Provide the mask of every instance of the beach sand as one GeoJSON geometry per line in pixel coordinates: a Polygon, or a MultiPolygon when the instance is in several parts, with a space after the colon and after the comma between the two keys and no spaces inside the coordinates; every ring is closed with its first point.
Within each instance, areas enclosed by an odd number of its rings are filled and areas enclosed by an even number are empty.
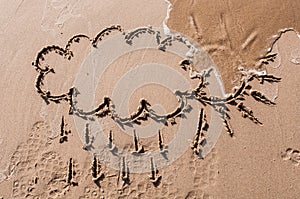
{"type": "MultiPolygon", "coordinates": [[[[298,171],[300,162],[299,130],[299,84],[300,64],[299,14],[300,3],[293,1],[280,2],[274,1],[261,2],[221,1],[217,3],[199,1],[171,2],[156,0],[152,2],[131,0],[125,1],[104,1],[100,2],[72,0],[66,1],[47,1],[40,3],[22,0],[9,3],[3,3],[1,9],[5,13],[0,17],[1,73],[0,107],[3,115],[0,121],[0,199],[13,198],[298,198],[300,187],[300,183],[298,171]],[[76,84],[97,85],[92,105],[84,99],[78,103],[86,110],[90,110],[103,101],[104,95],[125,104],[125,112],[134,115],[138,110],[142,99],[146,99],[160,114],[171,113],[178,108],[183,100],[174,94],[174,90],[157,83],[138,84],[138,80],[150,79],[157,75],[150,72],[142,74],[137,70],[150,63],[155,67],[169,66],[165,70],[183,77],[194,89],[198,84],[200,79],[190,79],[189,73],[178,65],[183,59],[175,53],[170,53],[155,49],[139,49],[126,54],[110,63],[98,81],[95,71],[89,71],[82,74],[87,80],[81,83],[77,71],[85,64],[93,66],[105,62],[105,58],[98,63],[96,59],[86,63],[91,54],[102,50],[102,45],[112,54],[117,51],[118,45],[108,46],[109,39],[104,38],[95,49],[91,44],[90,38],[94,38],[102,29],[119,24],[125,32],[141,27],[162,27],[165,23],[173,31],[179,32],[191,38],[207,51],[221,76],[226,93],[235,93],[234,86],[242,85],[242,73],[250,74],[249,70],[266,71],[268,75],[282,79],[270,83],[259,76],[247,82],[252,88],[244,88],[240,97],[245,98],[233,100],[244,104],[243,110],[239,109],[239,104],[226,104],[228,117],[216,117],[221,125],[220,136],[215,146],[209,142],[210,150],[203,159],[190,148],[194,138],[183,137],[180,143],[187,145],[185,151],[175,160],[159,169],[155,167],[162,164],[163,160],[153,160],[153,171],[158,170],[152,177],[151,168],[141,173],[131,172],[130,163],[120,161],[117,169],[100,160],[107,158],[93,155],[93,149],[89,151],[93,137],[93,122],[69,114],[69,96],[56,103],[51,101],[48,105],[35,88],[36,78],[42,71],[34,67],[38,52],[45,47],[55,45],[63,48],[74,35],[83,34],[89,37],[72,44],[73,59],[67,60],[68,51],[61,57],[58,52],[45,55],[40,67],[44,69],[49,65],[54,68],[55,73],[50,72],[43,82],[45,89],[51,90],[51,94],[65,94],[76,84]],[[127,78],[134,78],[129,85],[136,88],[133,92],[121,82],[127,78]],[[264,104],[261,96],[256,99],[250,95],[259,91],[268,99],[264,104]],[[231,130],[226,129],[224,122],[230,122],[231,130]],[[118,92],[117,85],[125,89],[118,92]],[[234,132],[233,137],[229,136],[230,130],[234,132]],[[243,67],[244,71],[238,70],[239,65],[243,67]]],[[[161,130],[163,142],[163,149],[171,155],[172,143],[184,122],[196,120],[197,125],[185,127],[196,131],[186,134],[197,135],[198,111],[203,108],[209,126],[203,126],[201,132],[205,137],[209,133],[219,135],[213,131],[213,113],[216,112],[209,103],[205,106],[197,101],[195,108],[188,111],[188,105],[182,113],[186,118],[177,116],[168,120],[168,126],[155,122],[150,118],[145,121],[137,119],[141,124],[131,123],[137,127],[138,146],[145,148],[145,155],[159,149],[159,136],[157,130],[161,130]],[[140,129],[154,124],[155,130],[147,132],[140,129]],[[196,118],[190,118],[195,112],[196,118]]],[[[107,138],[112,131],[114,145],[130,154],[136,152],[133,137],[133,131],[125,132],[110,114],[96,119],[104,127],[103,132],[107,138]]],[[[174,83],[176,88],[184,88],[184,82],[179,81],[174,83]]],[[[117,30],[110,33],[107,38],[123,34],[117,30]]],[[[179,80],[172,76],[164,75],[162,79],[179,80]]],[[[142,164],[151,167],[151,158],[142,164]]],[[[207,62],[201,69],[209,68],[212,62],[207,62]]],[[[89,94],[89,89],[81,91],[80,95],[89,94]]],[[[133,42],[143,41],[143,34],[133,42]]],[[[208,96],[214,92],[210,90],[202,96],[208,96]]],[[[163,69],[156,74],[165,74],[163,69]]],[[[105,110],[111,110],[111,106],[105,110]]]]}
{"type": "Polygon", "coordinates": [[[189,1],[171,1],[173,8],[170,14],[170,19],[167,25],[172,29],[185,34],[198,41],[209,53],[213,58],[214,62],[218,65],[226,90],[229,92],[232,86],[233,81],[235,81],[237,69],[240,65],[250,69],[256,68],[260,66],[259,59],[265,55],[271,47],[276,37],[275,35],[279,35],[281,31],[291,28],[297,31],[300,27],[299,23],[300,17],[297,13],[300,8],[299,2],[293,1],[279,2],[275,0],[262,1],[247,1],[249,2],[231,0],[227,1],[213,1],[191,0],[189,1]]]}

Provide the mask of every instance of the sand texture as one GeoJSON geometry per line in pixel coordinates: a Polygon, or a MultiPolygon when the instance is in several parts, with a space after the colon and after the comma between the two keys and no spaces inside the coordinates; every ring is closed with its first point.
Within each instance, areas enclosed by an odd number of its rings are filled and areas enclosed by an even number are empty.
{"type": "Polygon", "coordinates": [[[48,0],[40,3],[20,0],[11,2],[2,2],[0,24],[1,66],[0,93],[2,116],[0,123],[0,199],[15,198],[81,198],[174,198],[178,199],[249,198],[298,198],[300,194],[300,138],[299,134],[300,92],[300,55],[299,14],[300,4],[296,1],[203,1],[199,0],[187,1],[140,0],[112,1],[48,0]]]}
{"type": "Polygon", "coordinates": [[[259,61],[268,51],[271,48],[274,41],[281,32],[288,29],[300,30],[299,23],[300,17],[297,13],[300,8],[299,2],[293,0],[289,1],[279,2],[275,0],[261,1],[247,1],[231,0],[225,1],[190,0],[186,1],[172,1],[173,7],[168,24],[171,29],[175,30],[191,37],[198,41],[209,53],[213,58],[216,64],[219,66],[223,81],[228,92],[232,84],[236,79],[235,75],[238,67],[243,66],[249,69],[256,68],[261,65],[259,61]]]}

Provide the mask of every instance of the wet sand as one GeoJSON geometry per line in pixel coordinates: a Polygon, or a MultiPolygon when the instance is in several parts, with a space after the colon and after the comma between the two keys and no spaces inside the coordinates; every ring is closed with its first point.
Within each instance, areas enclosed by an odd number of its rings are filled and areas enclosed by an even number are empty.
{"type": "Polygon", "coordinates": [[[270,0],[262,2],[258,1],[234,1],[236,0],[222,1],[191,0],[189,1],[171,1],[173,7],[168,22],[168,26],[174,30],[185,34],[199,42],[209,53],[218,67],[222,75],[222,79],[225,85],[227,91],[229,92],[237,77],[235,75],[238,67],[243,66],[248,69],[256,68],[260,65],[257,61],[264,56],[268,51],[275,39],[274,35],[279,35],[281,31],[288,28],[292,28],[297,31],[300,29],[299,24],[300,17],[297,13],[300,8],[299,2],[291,1],[280,2],[275,0],[270,0]]]}
{"type": "MultiPolygon", "coordinates": [[[[300,39],[295,31],[287,31],[274,43],[274,36],[283,28],[293,28],[298,29],[296,9],[300,6],[297,2],[275,3],[260,3],[255,1],[242,6],[237,2],[220,3],[218,7],[198,1],[183,4],[175,0],[168,24],[170,28],[183,33],[197,40],[209,53],[218,67],[227,92],[232,92],[233,101],[228,94],[224,99],[229,110],[217,109],[223,126],[222,134],[216,145],[206,157],[200,158],[197,153],[201,152],[202,141],[213,126],[205,127],[206,121],[210,126],[211,120],[213,98],[206,98],[210,92],[197,96],[206,103],[206,107],[199,102],[199,110],[205,110],[198,116],[193,139],[183,141],[191,144],[182,156],[167,167],[157,168],[159,163],[156,159],[146,162],[152,170],[142,174],[128,173],[126,160],[120,163],[118,171],[102,163],[100,158],[88,151],[93,141],[92,127],[86,124],[84,132],[78,132],[77,124],[70,112],[68,91],[74,84],[76,73],[83,61],[91,52],[93,41],[83,39],[71,46],[75,57],[68,61],[69,52],[65,51],[62,55],[50,53],[44,56],[47,63],[54,67],[55,73],[49,72],[41,85],[55,94],[66,93],[64,97],[59,98],[59,104],[52,100],[49,104],[40,96],[48,96],[47,91],[41,94],[36,87],[36,79],[41,70],[37,70],[32,64],[44,47],[55,45],[64,48],[72,37],[77,34],[84,34],[91,38],[97,38],[97,34],[104,28],[120,23],[125,30],[148,26],[162,26],[166,16],[168,4],[164,1],[146,2],[137,1],[96,3],[91,1],[74,1],[48,1],[43,4],[36,4],[30,1],[21,1],[6,6],[7,17],[1,18],[1,36],[0,43],[2,47],[1,60],[1,108],[3,116],[1,121],[0,146],[0,198],[154,198],[225,198],[298,198],[300,182],[297,170],[300,164],[299,129],[299,86],[300,39]],[[258,60],[272,47],[271,55],[277,53],[272,59],[258,60]],[[260,70],[266,70],[267,76],[255,71],[251,80],[241,72],[251,77],[251,69],[258,69],[258,65],[260,70]],[[243,85],[242,78],[246,78],[251,88],[243,85]],[[239,65],[244,66],[244,71],[236,72],[239,65]],[[232,89],[234,85],[240,85],[236,89],[232,89]]],[[[111,97],[114,87],[125,73],[144,63],[153,62],[169,65],[184,77],[190,78],[189,63],[186,70],[178,65],[183,61],[173,54],[167,54],[160,50],[141,50],[124,56],[111,64],[97,84],[108,86],[96,88],[95,105],[102,103],[105,95],[111,97]]],[[[131,153],[141,153],[153,150],[168,151],[168,146],[182,122],[179,116],[169,119],[160,134],[156,132],[149,138],[144,138],[142,133],[137,132],[135,140],[134,135],[125,134],[110,115],[97,118],[103,126],[112,153],[115,145],[131,153]],[[172,125],[173,119],[178,123],[172,125]]],[[[130,120],[136,114],[142,117],[139,111],[143,97],[150,102],[149,108],[160,102],[168,115],[182,105],[170,90],[156,84],[141,86],[130,96],[128,110],[130,120]]],[[[196,78],[190,80],[192,87],[207,91],[198,85],[200,80],[196,78]]],[[[147,126],[150,122],[139,118],[140,126],[147,126]]],[[[113,110],[108,105],[105,110],[113,110]]],[[[183,112],[188,116],[189,112],[183,112]]]]}

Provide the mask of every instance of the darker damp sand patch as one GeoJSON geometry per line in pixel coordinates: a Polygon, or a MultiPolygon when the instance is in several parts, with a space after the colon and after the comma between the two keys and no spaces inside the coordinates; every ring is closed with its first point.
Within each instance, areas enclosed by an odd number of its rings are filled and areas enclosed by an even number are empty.
{"type": "Polygon", "coordinates": [[[261,66],[256,63],[269,52],[269,50],[280,36],[282,32],[289,30],[300,30],[300,15],[297,15],[300,9],[300,2],[296,1],[288,1],[268,0],[263,2],[258,0],[249,2],[245,1],[233,1],[235,0],[223,1],[219,0],[215,1],[199,0],[177,1],[172,0],[172,9],[168,23],[169,28],[182,33],[196,40],[211,55],[221,74],[226,90],[229,91],[233,83],[238,66],[241,65],[248,69],[261,66]],[[279,34],[276,38],[271,37],[275,34],[279,34]]]}

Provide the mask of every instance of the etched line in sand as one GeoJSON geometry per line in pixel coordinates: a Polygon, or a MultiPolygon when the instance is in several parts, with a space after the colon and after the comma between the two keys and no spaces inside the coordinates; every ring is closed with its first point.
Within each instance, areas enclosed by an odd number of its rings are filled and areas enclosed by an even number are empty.
{"type": "Polygon", "coordinates": [[[74,181],[74,177],[76,174],[75,170],[74,169],[74,163],[72,158],[71,157],[68,163],[68,169],[67,182],[69,186],[78,186],[78,182],[74,181]]]}
{"type": "Polygon", "coordinates": [[[130,173],[129,168],[126,164],[125,157],[122,157],[121,167],[118,178],[118,185],[121,179],[122,183],[121,184],[121,189],[124,189],[125,186],[129,186],[131,184],[129,176],[130,173]]]}
{"type": "Polygon", "coordinates": [[[40,95],[45,101],[47,104],[50,101],[57,103],[59,103],[63,100],[68,101],[71,99],[68,99],[69,94],[61,94],[59,95],[51,94],[51,92],[44,89],[43,88],[44,84],[43,81],[45,76],[49,73],[55,73],[54,69],[46,63],[43,69],[42,64],[45,60],[45,55],[46,55],[52,52],[70,61],[74,55],[71,49],[71,47],[74,42],[79,43],[81,39],[86,39],[90,41],[93,47],[97,47],[99,41],[101,41],[105,35],[109,35],[113,30],[122,31],[121,27],[119,25],[115,25],[104,29],[93,39],[85,35],[81,34],[73,36],[67,43],[67,45],[63,48],[54,45],[45,47],[40,51],[39,51],[35,60],[32,64],[37,72],[39,72],[39,74],[37,78],[35,86],[37,91],[40,95]]]}
{"type": "MultiPolygon", "coordinates": [[[[147,120],[147,119],[149,115],[149,107],[151,106],[149,102],[146,101],[148,100],[142,99],[141,99],[139,103],[141,104],[137,107],[137,111],[131,114],[130,117],[126,118],[120,118],[119,120],[124,123],[130,123],[134,122],[135,123],[140,124],[139,120],[147,120]]],[[[116,115],[115,117],[117,117],[116,115]]]]}
{"type": "Polygon", "coordinates": [[[263,103],[269,105],[274,105],[277,104],[266,97],[266,96],[259,91],[255,90],[250,90],[250,94],[255,100],[263,103]]]}
{"type": "MultiPolygon", "coordinates": [[[[224,125],[226,131],[232,138],[234,133],[229,121],[230,119],[228,112],[229,110],[226,104],[236,106],[238,111],[242,112],[242,117],[249,119],[256,124],[262,125],[262,122],[259,121],[258,118],[253,115],[253,111],[249,108],[245,106],[243,102],[245,99],[244,95],[249,95],[246,90],[250,90],[250,94],[255,100],[263,103],[269,105],[275,105],[275,103],[266,97],[262,92],[252,89],[250,82],[257,78],[262,85],[264,81],[272,82],[280,82],[281,78],[275,76],[267,73],[266,71],[262,71],[250,70],[246,71],[241,66],[239,69],[242,76],[240,81],[240,85],[233,88],[231,93],[227,94],[226,98],[222,98],[213,96],[206,97],[208,96],[204,90],[209,82],[205,83],[205,75],[196,75],[200,80],[199,84],[197,88],[193,90],[196,96],[196,99],[205,105],[208,104],[212,106],[219,113],[224,125]]],[[[192,62],[184,60],[179,64],[185,71],[190,70],[188,71],[193,71],[192,62]]]]}
{"type": "Polygon", "coordinates": [[[260,64],[260,66],[264,64],[264,65],[268,65],[270,62],[274,62],[277,55],[277,53],[267,53],[267,54],[260,58],[258,64],[259,66],[260,64]]]}
{"type": "Polygon", "coordinates": [[[170,122],[172,126],[176,124],[176,118],[181,117],[184,115],[184,112],[187,112],[187,108],[188,108],[186,100],[186,97],[180,91],[176,91],[175,94],[178,98],[179,105],[171,112],[164,115],[160,115],[156,113],[150,107],[148,112],[151,116],[153,120],[163,122],[165,121],[165,125],[168,126],[168,122],[170,122]]]}
{"type": "Polygon", "coordinates": [[[112,31],[117,31],[121,32],[123,31],[120,25],[114,25],[112,26],[107,28],[98,33],[94,39],[92,41],[93,48],[94,47],[96,48],[98,44],[98,42],[103,40],[104,37],[109,35],[112,31]]]}
{"type": "Polygon", "coordinates": [[[83,149],[89,151],[93,148],[93,144],[95,140],[94,136],[91,134],[89,126],[89,123],[86,123],[85,132],[85,144],[83,145],[83,149]]]}
{"type": "Polygon", "coordinates": [[[262,125],[262,124],[258,119],[258,118],[253,115],[253,111],[248,107],[247,107],[242,103],[244,102],[239,102],[237,106],[237,110],[241,112],[242,113],[242,117],[247,118],[248,118],[252,121],[257,124],[262,125]]]}
{"type": "Polygon", "coordinates": [[[135,129],[133,133],[134,134],[133,138],[134,146],[134,151],[132,151],[132,154],[140,154],[145,152],[144,147],[139,143],[139,139],[137,135],[135,129]]]}
{"type": "Polygon", "coordinates": [[[92,179],[95,184],[99,187],[101,187],[100,185],[100,181],[102,181],[105,177],[104,173],[101,172],[101,166],[99,161],[96,156],[93,157],[92,170],[91,168],[92,172],[92,179]]]}
{"type": "Polygon", "coordinates": [[[143,34],[146,34],[144,33],[155,35],[157,43],[158,45],[160,42],[160,37],[161,39],[160,33],[153,30],[151,26],[148,27],[140,28],[133,31],[128,34],[125,35],[125,40],[127,44],[131,45],[133,44],[133,40],[136,38],[137,38],[143,34]]]}
{"type": "Polygon", "coordinates": [[[113,143],[113,135],[112,130],[110,130],[108,140],[109,140],[108,144],[109,150],[113,152],[116,148],[114,144],[113,143]]]}
{"type": "Polygon", "coordinates": [[[196,155],[200,155],[202,148],[202,146],[205,142],[206,141],[205,136],[203,130],[208,127],[206,126],[208,125],[206,120],[206,116],[204,112],[204,111],[203,107],[200,111],[199,116],[199,121],[197,130],[193,143],[191,144],[191,148],[196,155]]]}
{"type": "Polygon", "coordinates": [[[200,28],[198,24],[200,24],[196,21],[198,20],[194,17],[194,14],[190,14],[189,18],[190,24],[194,29],[197,36],[197,39],[200,39],[201,35],[200,30],[200,28]]]}
{"type": "Polygon", "coordinates": [[[251,47],[251,46],[255,41],[257,37],[257,33],[258,32],[254,31],[249,34],[251,35],[249,35],[241,46],[243,51],[244,50],[247,48],[251,47]]]}
{"type": "MultiPolygon", "coordinates": [[[[50,91],[43,90],[41,87],[43,84],[44,77],[49,73],[55,73],[53,68],[46,66],[43,70],[40,66],[40,62],[45,61],[44,55],[54,52],[70,60],[74,55],[71,50],[71,44],[74,42],[79,42],[81,38],[88,39],[90,37],[83,35],[74,35],[68,42],[65,48],[61,48],[57,46],[48,46],[42,49],[38,54],[36,60],[33,64],[35,68],[39,73],[36,83],[36,87],[37,91],[46,102],[52,101],[59,104],[61,100],[69,101],[70,107],[70,114],[75,113],[76,115],[87,119],[87,116],[95,115],[99,117],[104,117],[109,115],[116,121],[127,124],[132,122],[140,124],[140,120],[146,120],[150,113],[151,117],[160,121],[164,119],[170,120],[172,125],[176,123],[175,118],[182,115],[185,106],[184,99],[186,96],[182,96],[180,106],[175,109],[174,111],[163,116],[158,115],[152,111],[149,103],[145,99],[141,99],[140,105],[137,109],[137,111],[126,118],[120,118],[115,112],[110,104],[111,100],[107,97],[104,97],[104,102],[95,109],[91,111],[86,112],[79,108],[74,107],[78,103],[73,100],[73,95],[78,95],[79,93],[76,88],[70,88],[69,93],[58,95],[52,95],[50,91]]],[[[250,86],[249,84],[254,78],[258,79],[262,84],[263,81],[278,82],[282,79],[268,74],[264,71],[259,72],[254,70],[244,71],[246,70],[241,69],[242,77],[240,86],[233,88],[233,93],[229,93],[226,98],[222,98],[214,96],[208,96],[204,90],[209,83],[205,81],[205,76],[210,74],[211,70],[199,72],[194,69],[192,61],[187,59],[182,61],[180,65],[184,70],[189,72],[191,79],[197,78],[200,79],[198,87],[194,89],[192,93],[189,93],[189,97],[195,94],[195,98],[203,104],[208,104],[212,106],[218,106],[222,104],[238,105],[238,101],[243,101],[244,99],[243,95],[246,94],[246,89],[250,86]]],[[[192,51],[192,44],[186,39],[179,35],[171,35],[161,41],[157,39],[158,45],[158,49],[165,51],[169,45],[170,47],[173,41],[177,41],[182,43],[189,47],[192,51]]],[[[156,35],[156,38],[160,38],[159,32],[153,30],[152,27],[144,27],[125,34],[125,41],[132,45],[132,40],[144,34],[149,34],[156,35]]],[[[119,25],[115,25],[101,31],[94,39],[90,39],[94,47],[97,47],[99,41],[101,41],[104,35],[108,35],[114,30],[123,31],[119,25]]],[[[254,99],[269,105],[273,105],[275,104],[259,91],[251,90],[250,93],[254,99]]],[[[237,110],[242,111],[242,115],[247,117],[255,123],[262,124],[245,107],[240,105],[237,110]]],[[[233,133],[230,127],[229,120],[221,112],[221,117],[228,132],[232,137],[233,133]]],[[[274,60],[276,56],[272,54],[264,56],[264,59],[269,60],[274,60]]]]}
{"type": "Polygon", "coordinates": [[[149,176],[150,182],[152,182],[155,187],[159,186],[159,185],[161,182],[162,177],[163,176],[159,175],[159,172],[155,165],[154,160],[153,162],[153,157],[151,157],[150,161],[151,175],[149,176]]]}
{"type": "MultiPolygon", "coordinates": [[[[282,79],[269,74],[265,71],[247,70],[240,69],[241,77],[239,86],[233,88],[231,92],[224,97],[223,95],[213,95],[209,89],[210,83],[208,78],[212,73],[217,74],[217,70],[213,66],[199,72],[194,65],[193,55],[198,49],[193,46],[188,39],[179,34],[168,35],[163,39],[161,39],[162,34],[151,27],[143,27],[127,33],[122,34],[118,34],[118,42],[123,42],[127,48],[135,50],[135,42],[137,38],[143,38],[150,35],[156,45],[150,47],[159,50],[166,51],[177,45],[172,45],[176,42],[181,45],[182,44],[190,50],[185,55],[179,57],[183,60],[178,64],[188,75],[190,79],[195,79],[200,81],[195,88],[189,86],[187,89],[175,90],[174,94],[178,100],[178,106],[171,112],[164,114],[157,113],[152,108],[150,103],[145,98],[141,98],[139,105],[134,113],[120,117],[116,110],[114,103],[108,96],[104,96],[102,102],[93,109],[88,111],[81,109],[75,97],[80,94],[79,90],[75,87],[69,88],[68,92],[60,95],[56,95],[45,89],[43,81],[45,76],[49,73],[55,74],[54,69],[48,65],[44,55],[50,52],[56,53],[64,57],[68,60],[75,56],[72,51],[72,42],[80,42],[81,39],[89,39],[93,49],[102,47],[100,43],[105,35],[107,35],[114,30],[123,31],[119,26],[114,26],[102,31],[92,40],[82,35],[72,37],[69,41],[65,48],[53,47],[46,48],[39,53],[36,60],[33,64],[39,74],[36,81],[36,88],[39,95],[48,103],[60,103],[65,100],[69,106],[69,113],[91,122],[99,118],[109,117],[118,124],[132,126],[139,124],[150,118],[156,122],[163,122],[167,127],[169,122],[173,125],[177,124],[176,118],[181,117],[182,121],[193,113],[193,104],[192,100],[199,102],[205,107],[211,107],[214,113],[218,113],[228,134],[233,138],[234,132],[230,123],[229,106],[232,106],[242,113],[242,117],[246,117],[256,124],[263,125],[254,115],[252,109],[243,105],[247,95],[268,105],[274,105],[275,103],[267,98],[264,94],[257,90],[252,89],[251,82],[258,79],[262,84],[264,81],[273,82],[278,82],[282,79]]],[[[190,135],[195,137],[192,149],[196,154],[200,154],[206,139],[203,132],[206,124],[204,109],[200,113],[197,132],[195,128],[189,132],[196,131],[190,135]]],[[[132,159],[126,158],[128,165],[125,166],[125,158],[122,154],[117,163],[122,160],[121,166],[117,164],[116,168],[121,168],[120,178],[127,179],[125,170],[130,170],[134,173],[132,166],[132,159]]],[[[91,150],[94,146],[92,134],[86,125],[85,138],[85,150],[91,150]]],[[[133,154],[143,153],[144,149],[140,142],[134,128],[133,135],[134,147],[133,154]]],[[[108,139],[108,147],[111,152],[115,152],[112,141],[112,132],[110,131],[108,139]]],[[[159,152],[161,152],[163,147],[162,135],[159,130],[158,137],[159,152]]],[[[267,60],[276,58],[270,55],[267,60]]],[[[161,164],[157,161],[157,165],[160,169],[161,164]]],[[[102,68],[101,62],[97,65],[102,68]]],[[[81,89],[82,93],[87,90],[81,89]]],[[[139,47],[137,48],[145,48],[145,46],[139,47]]],[[[217,79],[218,84],[220,79],[217,79]]],[[[107,85],[100,85],[104,87],[107,85]]],[[[105,153],[110,155],[112,153],[105,153]]]]}
{"type": "Polygon", "coordinates": [[[61,144],[68,141],[68,134],[71,134],[71,130],[65,130],[66,125],[65,122],[64,116],[62,116],[61,124],[60,127],[61,131],[60,132],[60,136],[59,143],[61,144]]]}
{"type": "Polygon", "coordinates": [[[163,141],[163,137],[160,129],[158,132],[158,146],[159,148],[161,153],[163,154],[167,153],[168,148],[167,143],[166,145],[163,141]]]}

